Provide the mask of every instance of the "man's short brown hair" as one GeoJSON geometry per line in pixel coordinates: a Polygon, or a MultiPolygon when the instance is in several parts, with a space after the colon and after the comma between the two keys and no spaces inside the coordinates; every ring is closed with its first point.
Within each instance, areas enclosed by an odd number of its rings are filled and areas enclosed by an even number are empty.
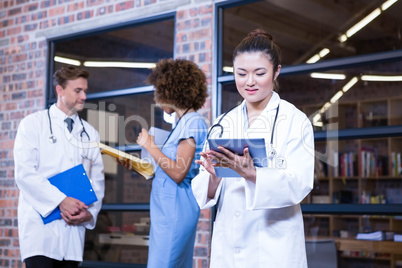
{"type": "Polygon", "coordinates": [[[68,80],[74,80],[80,78],[88,79],[89,76],[89,72],[83,69],[78,68],[74,66],[65,66],[67,67],[63,67],[55,72],[53,76],[53,84],[54,88],[58,85],[60,85],[64,89],[68,80]]]}

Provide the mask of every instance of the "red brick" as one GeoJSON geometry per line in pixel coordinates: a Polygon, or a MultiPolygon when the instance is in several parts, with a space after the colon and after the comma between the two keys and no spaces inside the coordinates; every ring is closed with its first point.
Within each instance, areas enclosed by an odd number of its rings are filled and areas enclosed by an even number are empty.
{"type": "Polygon", "coordinates": [[[5,27],[9,27],[14,25],[14,20],[12,19],[7,19],[9,20],[5,20],[1,22],[2,25],[0,26],[5,27]]]}
{"type": "Polygon", "coordinates": [[[106,0],[88,0],[86,1],[87,5],[85,6],[90,7],[91,7],[103,4],[105,1],[106,0]]]}
{"type": "Polygon", "coordinates": [[[8,228],[6,228],[4,233],[5,235],[5,237],[16,237],[18,236],[18,232],[16,228],[12,229],[8,228]]]}
{"type": "Polygon", "coordinates": [[[49,17],[59,16],[64,14],[65,12],[65,7],[63,6],[58,6],[60,7],[56,7],[49,10],[49,17]]]}
{"type": "Polygon", "coordinates": [[[84,2],[81,2],[77,3],[69,4],[67,7],[67,12],[71,12],[79,10],[82,10],[84,7],[84,2]]]}
{"type": "Polygon", "coordinates": [[[145,6],[150,5],[156,3],[156,0],[145,0],[144,3],[144,5],[147,5],[145,6]]]}
{"type": "Polygon", "coordinates": [[[72,14],[68,16],[60,17],[58,19],[58,25],[65,25],[63,24],[71,23],[75,21],[75,16],[72,14]]]}
{"type": "Polygon", "coordinates": [[[186,10],[181,10],[177,12],[176,15],[176,19],[179,20],[187,19],[188,17],[188,11],[186,10]]]}
{"type": "Polygon", "coordinates": [[[197,231],[209,231],[210,229],[210,222],[208,221],[199,221],[197,225],[197,231]]]}
{"type": "Polygon", "coordinates": [[[6,55],[15,54],[20,53],[21,47],[19,46],[11,46],[13,47],[9,47],[4,50],[6,55]]]}
{"type": "Polygon", "coordinates": [[[21,26],[16,26],[18,27],[14,27],[6,30],[7,35],[15,35],[21,33],[21,26]]]}
{"type": "Polygon", "coordinates": [[[207,28],[208,29],[201,29],[190,33],[189,41],[190,40],[192,41],[195,40],[205,39],[210,38],[208,39],[212,38],[212,33],[211,29],[207,28]]]}
{"type": "Polygon", "coordinates": [[[14,140],[9,140],[7,141],[3,141],[0,143],[0,147],[2,150],[9,149],[13,149],[14,144],[14,140]]]}
{"type": "Polygon", "coordinates": [[[14,16],[21,13],[22,12],[22,8],[20,7],[16,8],[14,8],[9,10],[8,12],[8,16],[14,16]]]}
{"type": "Polygon", "coordinates": [[[57,2],[56,0],[45,0],[41,2],[41,8],[45,8],[43,9],[48,8],[54,6],[58,3],[57,2]]]}
{"type": "Polygon", "coordinates": [[[24,13],[31,12],[38,9],[39,4],[37,3],[32,3],[34,4],[29,4],[25,6],[24,5],[23,11],[24,13]]]}
{"type": "Polygon", "coordinates": [[[5,110],[7,111],[12,110],[16,110],[17,108],[17,103],[15,102],[13,103],[7,103],[5,106],[5,110]]]}
{"type": "Polygon", "coordinates": [[[16,119],[20,119],[24,118],[24,112],[20,111],[16,112],[11,112],[11,116],[10,114],[11,119],[15,120],[16,119]]]}
{"type": "Polygon", "coordinates": [[[78,13],[76,17],[77,19],[77,21],[91,18],[93,17],[93,10],[89,11],[86,11],[78,13]]]}
{"type": "Polygon", "coordinates": [[[207,6],[202,6],[200,9],[201,14],[212,14],[213,12],[213,5],[209,5],[207,6]]]}
{"type": "Polygon", "coordinates": [[[200,212],[200,218],[205,219],[209,219],[211,214],[210,215],[211,209],[202,209],[200,212]]]}
{"type": "Polygon", "coordinates": [[[47,11],[40,11],[36,13],[31,15],[31,18],[33,21],[42,19],[47,17],[47,11]]]}
{"type": "Polygon", "coordinates": [[[96,14],[97,16],[104,15],[108,14],[113,13],[114,9],[113,11],[113,7],[111,4],[110,6],[98,8],[97,10],[97,14],[96,14]]]}
{"type": "Polygon", "coordinates": [[[37,23],[31,23],[33,24],[24,25],[24,31],[27,32],[36,30],[38,25],[37,23]]]}
{"type": "Polygon", "coordinates": [[[130,9],[134,7],[134,0],[129,0],[131,1],[120,2],[122,3],[116,4],[116,12],[125,10],[130,9]]]}

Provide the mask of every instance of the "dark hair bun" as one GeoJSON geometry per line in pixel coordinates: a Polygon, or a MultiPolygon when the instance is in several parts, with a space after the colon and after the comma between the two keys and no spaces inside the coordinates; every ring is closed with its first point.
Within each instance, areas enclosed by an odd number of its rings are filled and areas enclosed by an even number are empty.
{"type": "Polygon", "coordinates": [[[256,29],[252,31],[246,36],[249,37],[262,37],[267,38],[271,41],[273,41],[273,37],[269,34],[268,33],[261,29],[256,29]]]}

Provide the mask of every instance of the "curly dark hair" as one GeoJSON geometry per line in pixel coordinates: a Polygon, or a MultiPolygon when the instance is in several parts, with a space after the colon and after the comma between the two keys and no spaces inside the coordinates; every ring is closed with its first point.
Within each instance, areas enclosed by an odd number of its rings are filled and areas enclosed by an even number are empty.
{"type": "Polygon", "coordinates": [[[158,62],[156,66],[146,80],[155,87],[155,101],[162,104],[171,104],[181,109],[192,108],[196,110],[200,109],[204,105],[207,95],[207,88],[206,77],[202,70],[193,62],[183,59],[163,59],[158,62]]]}

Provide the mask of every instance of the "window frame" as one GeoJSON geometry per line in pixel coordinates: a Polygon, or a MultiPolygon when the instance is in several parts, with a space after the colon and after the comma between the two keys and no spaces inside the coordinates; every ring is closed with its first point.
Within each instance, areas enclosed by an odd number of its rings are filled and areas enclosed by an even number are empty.
{"type": "MultiPolygon", "coordinates": [[[[213,45],[216,62],[213,75],[214,89],[212,103],[213,110],[212,115],[214,121],[222,112],[222,85],[226,83],[234,83],[234,75],[221,75],[223,50],[222,46],[223,26],[223,14],[225,8],[244,5],[260,1],[260,0],[236,0],[215,3],[215,18],[216,28],[213,45]]],[[[311,64],[301,64],[289,66],[283,66],[281,70],[281,76],[287,76],[313,72],[323,71],[335,68],[344,68],[362,65],[402,60],[402,49],[389,51],[342,58],[321,61],[311,64]]],[[[304,214],[319,214],[342,215],[400,215],[402,210],[402,204],[301,204],[302,210],[304,214]]],[[[364,139],[376,137],[402,137],[402,125],[392,126],[376,127],[352,129],[344,129],[333,131],[315,131],[314,136],[315,142],[336,139],[342,140],[349,139],[364,139]]]]}
{"type": "MultiPolygon", "coordinates": [[[[113,30],[119,30],[125,28],[138,26],[142,24],[154,23],[162,20],[173,19],[176,24],[176,12],[169,12],[167,13],[134,20],[112,25],[105,26],[76,33],[70,33],[65,35],[49,38],[47,40],[48,47],[47,62],[47,74],[45,96],[45,102],[47,106],[57,100],[54,95],[52,83],[51,83],[53,74],[52,71],[54,68],[54,63],[53,59],[55,54],[55,43],[70,40],[70,39],[84,37],[95,34],[99,34],[113,30]]],[[[153,86],[139,86],[126,89],[119,89],[96,93],[91,93],[87,95],[87,100],[94,100],[112,97],[116,97],[153,91],[153,86]]],[[[173,49],[173,55],[174,53],[174,47],[173,49]]]]}
{"type": "MultiPolygon", "coordinates": [[[[78,38],[101,33],[113,30],[118,30],[129,27],[134,27],[148,23],[155,23],[164,20],[173,19],[175,26],[176,22],[176,11],[134,20],[98,28],[87,30],[77,33],[72,33],[47,39],[48,50],[47,57],[47,69],[45,89],[45,107],[49,107],[58,100],[55,98],[52,82],[54,63],[53,59],[55,54],[55,43],[65,41],[74,38],[78,38]]],[[[131,95],[153,92],[154,90],[153,86],[136,86],[138,87],[127,88],[87,94],[87,101],[96,101],[112,97],[133,96],[131,95]]],[[[149,203],[102,203],[101,212],[150,212],[150,204],[149,203]]],[[[144,268],[147,266],[141,264],[123,263],[91,261],[87,261],[83,260],[81,267],[133,267],[144,268]]],[[[118,147],[117,149],[128,152],[140,151],[141,147],[138,145],[128,145],[118,147]]],[[[172,50],[173,56],[174,54],[175,40],[173,40],[174,45],[172,50]]]]}

